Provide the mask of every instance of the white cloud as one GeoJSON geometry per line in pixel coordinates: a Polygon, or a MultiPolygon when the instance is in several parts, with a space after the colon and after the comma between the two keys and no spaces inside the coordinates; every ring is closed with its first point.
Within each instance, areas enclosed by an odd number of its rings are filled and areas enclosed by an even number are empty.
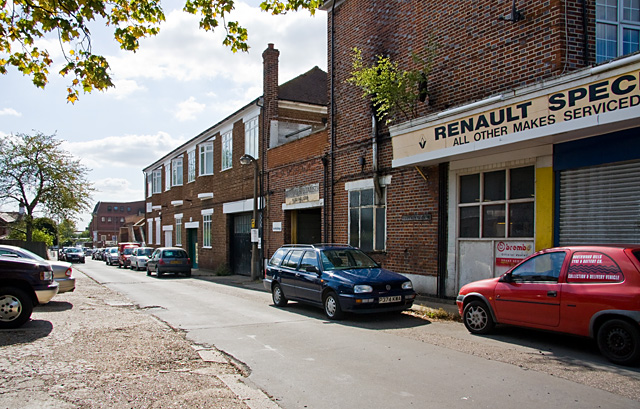
{"type": "Polygon", "coordinates": [[[135,80],[130,80],[125,79],[121,80],[114,80],[114,87],[107,90],[106,92],[111,95],[120,100],[126,98],[131,95],[138,91],[142,91],[146,90],[146,87],[141,85],[135,80]]]}
{"type": "Polygon", "coordinates": [[[4,109],[0,109],[0,116],[14,116],[18,117],[22,116],[22,114],[14,109],[10,108],[2,108],[4,109]]]}
{"type": "Polygon", "coordinates": [[[186,141],[185,139],[175,138],[164,132],[159,132],[154,135],[134,135],[112,136],[100,139],[78,142],[64,142],[63,148],[69,151],[75,156],[80,158],[85,165],[94,170],[109,170],[115,168],[125,168],[134,169],[141,174],[142,169],[186,141]]]}
{"type": "Polygon", "coordinates": [[[177,108],[178,108],[174,116],[181,122],[192,120],[196,118],[197,114],[201,113],[205,109],[206,105],[196,102],[195,97],[190,97],[188,100],[178,103],[177,108]]]}

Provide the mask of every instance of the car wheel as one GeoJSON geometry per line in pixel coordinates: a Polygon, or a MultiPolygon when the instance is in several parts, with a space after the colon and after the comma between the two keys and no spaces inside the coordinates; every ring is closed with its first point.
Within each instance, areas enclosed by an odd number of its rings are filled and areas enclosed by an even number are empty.
{"type": "Polygon", "coordinates": [[[612,362],[621,365],[630,365],[637,364],[640,359],[640,329],[626,321],[618,319],[611,319],[603,324],[598,331],[597,336],[597,343],[600,350],[603,355],[612,362]]]}
{"type": "Polygon", "coordinates": [[[468,331],[474,334],[487,334],[492,330],[495,324],[490,311],[484,302],[475,300],[468,303],[463,310],[463,322],[468,331]]]}
{"type": "Polygon", "coordinates": [[[284,295],[281,286],[277,283],[275,283],[272,288],[272,299],[275,305],[279,307],[283,307],[287,305],[288,301],[288,300],[284,295]]]}
{"type": "Polygon", "coordinates": [[[338,320],[342,318],[343,314],[339,301],[338,296],[333,292],[329,292],[324,299],[324,307],[325,313],[328,318],[332,320],[338,320]]]}
{"type": "Polygon", "coordinates": [[[24,291],[18,288],[12,287],[2,287],[0,290],[0,328],[16,328],[22,325],[28,321],[33,311],[33,305],[32,301],[24,291]]]}
{"type": "Polygon", "coordinates": [[[157,278],[161,278],[163,274],[160,270],[159,268],[156,270],[157,278]]]}
{"type": "Polygon", "coordinates": [[[147,266],[146,270],[146,274],[147,276],[151,276],[151,272],[148,266],[147,266]]]}
{"type": "Polygon", "coordinates": [[[185,274],[186,277],[191,277],[192,274],[190,270],[188,271],[186,271],[185,274]]]}

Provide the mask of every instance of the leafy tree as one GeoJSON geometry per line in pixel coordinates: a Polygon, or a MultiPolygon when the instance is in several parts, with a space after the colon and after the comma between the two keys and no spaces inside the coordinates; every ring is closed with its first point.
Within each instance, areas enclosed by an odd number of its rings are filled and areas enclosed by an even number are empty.
{"type": "Polygon", "coordinates": [[[427,87],[427,78],[431,68],[431,61],[433,57],[435,48],[430,46],[426,50],[427,55],[426,59],[422,59],[416,53],[412,54],[412,62],[417,67],[410,70],[401,70],[397,62],[392,61],[390,57],[381,55],[375,56],[375,63],[370,66],[366,65],[363,59],[361,49],[353,48],[353,57],[351,77],[346,81],[357,86],[363,90],[363,97],[371,98],[378,118],[384,119],[387,124],[394,121],[415,119],[418,114],[418,101],[425,101],[428,94],[427,87]]]}
{"type": "Polygon", "coordinates": [[[64,220],[58,225],[59,243],[60,246],[70,246],[75,243],[76,233],[76,226],[74,220],[64,220]]]}
{"type": "Polygon", "coordinates": [[[34,216],[38,210],[45,214],[63,220],[72,219],[82,212],[90,209],[91,194],[94,190],[86,178],[88,169],[68,153],[60,148],[62,141],[54,139],[54,135],[46,135],[38,132],[34,135],[22,134],[12,135],[0,140],[0,203],[14,203],[25,208],[25,232],[27,241],[33,241],[34,216]]]}
{"type": "MultiPolygon", "coordinates": [[[[47,83],[53,60],[48,50],[38,48],[36,40],[57,34],[65,61],[59,72],[63,76],[71,76],[72,80],[68,87],[67,100],[73,103],[78,99],[80,89],[88,93],[94,89],[103,90],[113,86],[106,58],[92,50],[90,23],[99,19],[107,26],[113,28],[114,38],[124,50],[137,51],[140,39],[157,34],[165,18],[160,0],[66,0],[62,1],[40,0],[0,0],[0,73],[6,74],[8,66],[12,66],[25,75],[30,76],[35,86],[43,88],[47,83]]],[[[184,11],[201,16],[199,27],[210,32],[221,24],[226,31],[223,43],[234,52],[248,50],[248,32],[236,21],[228,20],[234,9],[234,0],[186,0],[184,11]]],[[[264,0],[261,4],[262,9],[273,14],[280,14],[306,8],[313,14],[324,0],[264,0]]]]}
{"type": "MultiPolygon", "coordinates": [[[[33,228],[32,235],[32,242],[44,242],[48,247],[54,245],[55,236],[51,234],[47,231],[36,227],[33,228]]],[[[26,231],[24,225],[26,223],[22,222],[18,224],[13,226],[8,238],[10,239],[26,241],[26,231]]]]}

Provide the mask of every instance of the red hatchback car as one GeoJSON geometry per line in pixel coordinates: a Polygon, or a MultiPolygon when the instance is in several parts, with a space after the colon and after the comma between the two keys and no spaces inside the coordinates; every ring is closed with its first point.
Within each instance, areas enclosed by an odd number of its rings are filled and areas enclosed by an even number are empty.
{"type": "Polygon", "coordinates": [[[594,338],[602,354],[615,364],[634,365],[640,361],[640,245],[599,245],[595,246],[575,246],[552,248],[535,253],[499,277],[470,283],[462,287],[457,298],[457,305],[466,327],[473,334],[485,334],[491,331],[495,324],[505,324],[547,330],[594,338]]]}

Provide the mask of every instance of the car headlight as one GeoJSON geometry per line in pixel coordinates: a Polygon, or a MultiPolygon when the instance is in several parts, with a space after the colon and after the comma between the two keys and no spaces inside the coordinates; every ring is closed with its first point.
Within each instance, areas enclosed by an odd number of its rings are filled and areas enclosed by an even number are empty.
{"type": "Polygon", "coordinates": [[[407,281],[402,284],[402,289],[405,290],[412,290],[413,288],[412,282],[411,281],[407,281]]]}
{"type": "Polygon", "coordinates": [[[354,288],[354,293],[358,294],[359,293],[369,293],[373,292],[373,290],[372,286],[368,285],[355,285],[354,288]]]}

